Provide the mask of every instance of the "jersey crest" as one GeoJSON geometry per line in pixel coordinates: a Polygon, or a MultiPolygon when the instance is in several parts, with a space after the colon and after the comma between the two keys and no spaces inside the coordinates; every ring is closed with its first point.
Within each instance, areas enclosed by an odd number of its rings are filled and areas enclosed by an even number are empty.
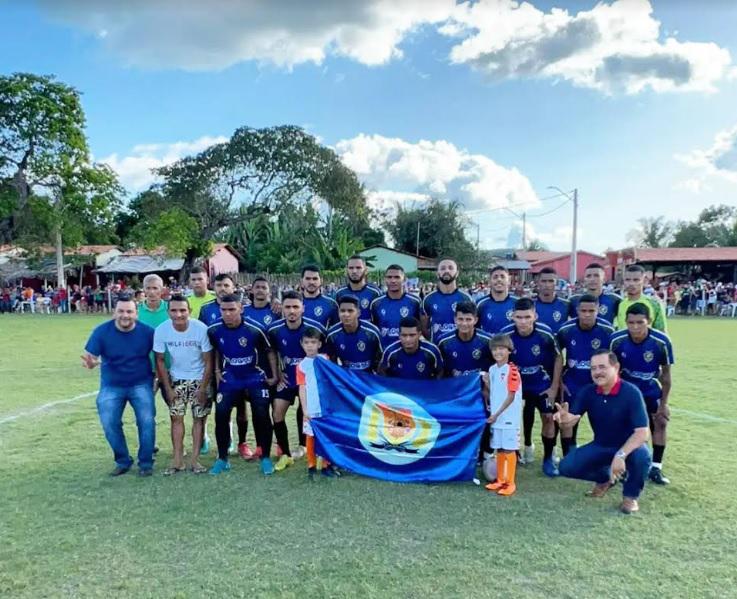
{"type": "Polygon", "coordinates": [[[248,342],[247,338],[243,337],[240,337],[238,340],[239,345],[242,347],[246,347],[248,343],[248,342]]]}

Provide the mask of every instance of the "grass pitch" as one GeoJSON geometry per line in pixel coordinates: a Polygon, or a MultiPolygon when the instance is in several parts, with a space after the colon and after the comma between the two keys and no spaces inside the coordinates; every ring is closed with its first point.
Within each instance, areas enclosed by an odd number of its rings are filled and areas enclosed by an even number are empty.
{"type": "MultiPolygon", "coordinates": [[[[265,480],[254,465],[236,459],[231,473],[218,477],[187,475],[107,478],[113,463],[97,419],[93,395],[100,375],[82,370],[77,355],[99,317],[6,316],[0,317],[0,506],[0,597],[363,597],[664,597],[737,597],[737,501],[735,497],[737,442],[736,387],[737,320],[673,320],[670,328],[676,351],[671,432],[665,463],[672,485],[663,489],[647,486],[638,515],[627,517],[616,512],[619,490],[600,500],[584,498],[588,483],[542,477],[538,463],[519,470],[517,496],[501,499],[471,484],[401,485],[350,476],[308,484],[303,463],[265,480]]],[[[167,413],[158,399],[158,471],[167,465],[171,453],[167,413]]],[[[130,410],[125,421],[133,454],[136,444],[130,410]]]]}

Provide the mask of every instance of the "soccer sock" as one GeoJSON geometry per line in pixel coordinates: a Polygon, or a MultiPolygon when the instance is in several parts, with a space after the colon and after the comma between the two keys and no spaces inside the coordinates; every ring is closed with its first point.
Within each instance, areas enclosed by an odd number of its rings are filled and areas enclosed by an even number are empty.
{"type": "Polygon", "coordinates": [[[571,445],[577,445],[577,434],[579,425],[578,421],[573,427],[572,431],[572,435],[570,439],[571,443],[571,445]]]}
{"type": "Polygon", "coordinates": [[[564,457],[568,454],[573,443],[573,442],[572,438],[569,438],[561,437],[561,442],[562,452],[564,457]]]}
{"type": "Polygon", "coordinates": [[[663,457],[665,449],[665,445],[659,445],[653,444],[653,453],[652,464],[654,467],[661,468],[662,466],[663,457]]]}
{"type": "Polygon", "coordinates": [[[534,426],[535,414],[535,406],[533,400],[526,400],[524,404],[523,413],[523,423],[524,443],[526,447],[530,447],[532,444],[532,431],[534,426]]]}
{"type": "Polygon", "coordinates": [[[550,437],[542,436],[542,441],[544,449],[544,459],[547,460],[552,458],[553,451],[555,447],[556,441],[555,437],[550,437]]]}
{"type": "Polygon", "coordinates": [[[497,482],[507,482],[507,471],[505,467],[508,462],[508,454],[505,452],[497,451],[496,457],[497,469],[497,482]]]}
{"type": "Polygon", "coordinates": [[[280,422],[274,422],[274,433],[276,437],[278,444],[282,451],[284,455],[291,457],[290,446],[289,448],[288,429],[285,421],[280,422]]]}
{"type": "Polygon", "coordinates": [[[269,404],[252,404],[252,415],[257,445],[262,448],[262,457],[269,457],[270,455],[273,431],[269,404]]]}
{"type": "Polygon", "coordinates": [[[306,456],[308,468],[315,468],[317,462],[315,452],[314,436],[310,435],[306,435],[306,456]]]}
{"type": "Polygon", "coordinates": [[[298,430],[298,437],[300,446],[305,446],[306,440],[306,436],[303,430],[303,426],[304,416],[303,411],[301,405],[298,405],[297,413],[296,418],[298,430]]]}
{"type": "Polygon", "coordinates": [[[509,452],[504,454],[508,457],[506,457],[506,469],[505,482],[512,485],[515,485],[516,466],[517,462],[517,457],[516,452],[509,452]]]}
{"type": "Polygon", "coordinates": [[[245,443],[248,430],[248,425],[247,412],[245,402],[244,402],[237,407],[237,411],[236,420],[238,432],[238,441],[239,445],[245,443]]]}

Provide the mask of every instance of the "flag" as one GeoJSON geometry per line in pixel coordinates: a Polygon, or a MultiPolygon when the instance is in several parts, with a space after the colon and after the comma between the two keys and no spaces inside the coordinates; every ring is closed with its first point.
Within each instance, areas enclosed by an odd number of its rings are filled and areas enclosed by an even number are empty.
{"type": "Polygon", "coordinates": [[[480,441],[486,418],[479,374],[430,381],[390,378],[348,370],[326,360],[315,360],[314,373],[321,415],[310,420],[316,442],[316,452],[338,466],[362,475],[398,482],[431,482],[473,480],[480,441]]]}

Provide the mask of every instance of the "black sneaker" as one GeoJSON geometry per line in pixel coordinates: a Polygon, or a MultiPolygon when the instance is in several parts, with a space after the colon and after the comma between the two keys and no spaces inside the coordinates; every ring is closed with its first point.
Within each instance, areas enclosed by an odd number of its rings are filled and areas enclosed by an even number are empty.
{"type": "Polygon", "coordinates": [[[138,476],[142,478],[147,477],[151,477],[153,474],[153,470],[151,469],[143,469],[139,471],[138,476]]]}
{"type": "Polygon", "coordinates": [[[109,476],[113,477],[117,477],[127,473],[130,469],[130,467],[122,468],[124,467],[117,467],[112,471],[110,472],[109,476]]]}
{"type": "Polygon", "coordinates": [[[315,467],[309,467],[308,470],[308,477],[309,481],[314,481],[315,479],[316,472],[317,472],[315,467]]]}
{"type": "Polygon", "coordinates": [[[654,483],[660,485],[667,485],[671,483],[668,478],[664,476],[661,469],[656,467],[651,467],[649,474],[649,480],[654,483]]]}
{"type": "Polygon", "coordinates": [[[340,476],[338,472],[330,465],[325,467],[321,468],[321,473],[323,477],[330,478],[336,478],[340,476]]]}

